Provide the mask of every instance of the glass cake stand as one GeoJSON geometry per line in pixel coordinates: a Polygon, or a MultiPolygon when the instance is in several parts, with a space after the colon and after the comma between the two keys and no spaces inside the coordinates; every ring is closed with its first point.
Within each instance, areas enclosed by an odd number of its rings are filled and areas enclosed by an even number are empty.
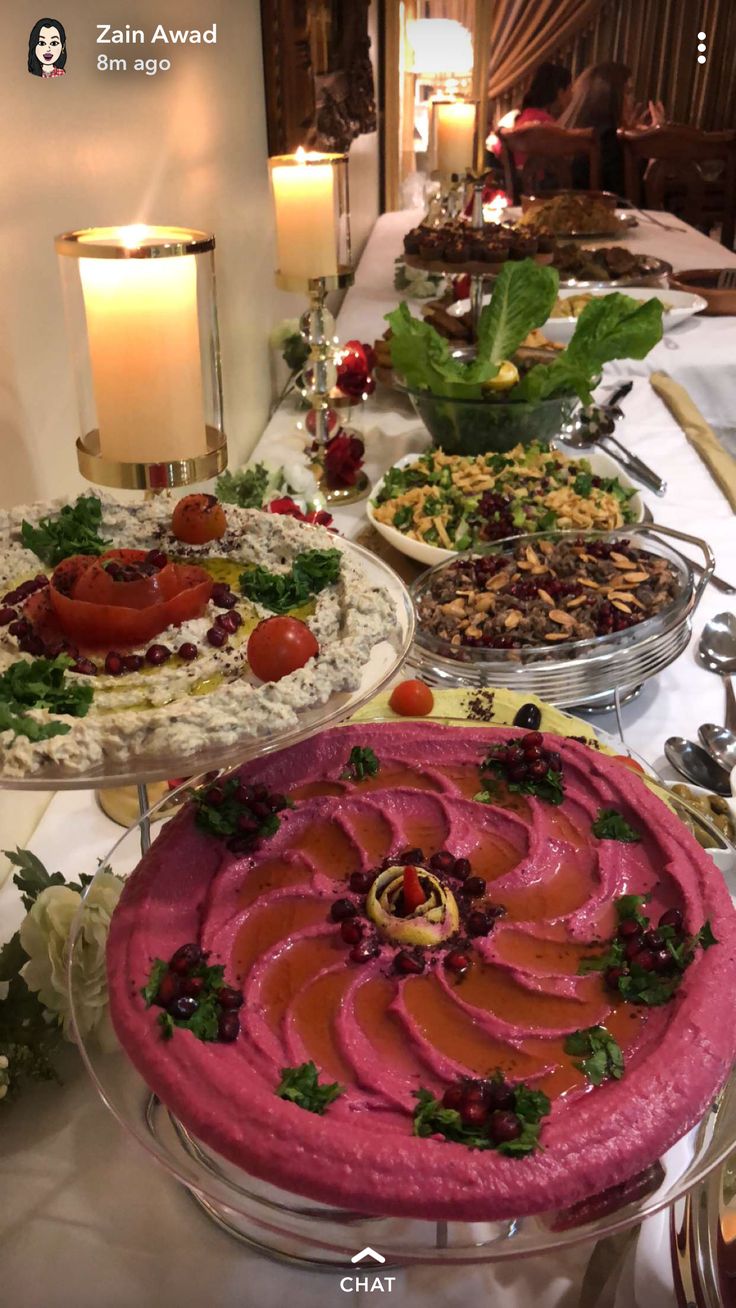
{"type": "MultiPolygon", "coordinates": [[[[383,1254],[386,1267],[419,1264],[477,1264],[519,1258],[601,1238],[634,1225],[673,1204],[706,1179],[731,1155],[736,1141],[736,1074],[732,1075],[705,1118],[657,1162],[632,1179],[567,1210],[475,1223],[391,1218],[334,1208],[277,1188],[247,1174],[192,1136],[184,1123],[172,1115],[149,1088],[122,1050],[104,1055],[79,1036],[76,1007],[80,1001],[74,967],[81,950],[86,908],[84,900],[71,932],[69,963],[71,1005],[79,1046],[88,1071],[100,1095],[117,1120],[157,1162],[186,1187],[195,1201],[217,1225],[246,1245],[271,1258],[313,1270],[350,1268],[352,1257],[367,1245],[383,1254]]],[[[715,853],[714,860],[736,894],[736,849],[702,815],[662,788],[668,802],[704,831],[715,853]]],[[[119,839],[102,865],[126,878],[139,862],[139,830],[143,818],[119,839]]],[[[621,743],[609,741],[620,754],[621,743]]],[[[449,727],[460,720],[443,719],[449,727]]]]}
{"type": "Polygon", "coordinates": [[[355,690],[334,694],[324,703],[300,713],[297,725],[266,736],[254,736],[245,730],[236,744],[198,750],[194,753],[163,751],[148,755],[142,752],[124,761],[91,768],[84,773],[48,768],[35,774],[21,777],[4,775],[0,758],[0,789],[29,790],[95,789],[108,786],[143,785],[149,782],[195,775],[244,762],[296,743],[324,728],[350,716],[387,686],[406,657],[414,636],[414,613],[406,587],[390,566],[363,547],[351,541],[338,538],[335,543],[359,564],[371,584],[387,590],[394,610],[394,625],[389,635],[374,646],[355,690]]]}

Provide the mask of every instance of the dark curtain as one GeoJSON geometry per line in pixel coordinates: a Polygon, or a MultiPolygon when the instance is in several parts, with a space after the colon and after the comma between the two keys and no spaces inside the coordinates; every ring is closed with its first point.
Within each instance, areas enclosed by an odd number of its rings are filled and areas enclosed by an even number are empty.
{"type": "MultiPolygon", "coordinates": [[[[644,104],[648,98],[663,100],[670,122],[687,123],[710,131],[736,126],[736,0],[644,0],[604,0],[595,7],[598,12],[585,14],[575,33],[562,30],[564,5],[557,5],[558,21],[544,49],[535,56],[534,65],[549,58],[568,65],[575,76],[588,64],[615,60],[627,63],[632,69],[637,98],[644,104]],[[706,31],[706,65],[697,64],[697,32],[706,31]]],[[[502,82],[494,72],[493,53],[489,88],[491,120],[519,103],[531,69],[502,82]]],[[[514,38],[521,52],[527,52],[530,31],[535,36],[535,19],[517,26],[514,38]]],[[[521,0],[498,0],[497,9],[501,14],[528,7],[536,13],[541,6],[521,0]]],[[[577,11],[580,15],[586,6],[579,4],[577,11]]],[[[505,61],[510,73],[513,63],[505,61]]]]}

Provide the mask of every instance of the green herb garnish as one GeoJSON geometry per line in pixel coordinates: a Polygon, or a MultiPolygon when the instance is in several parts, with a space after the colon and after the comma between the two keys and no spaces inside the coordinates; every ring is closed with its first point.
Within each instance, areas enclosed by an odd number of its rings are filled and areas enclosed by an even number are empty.
{"type": "Polygon", "coordinates": [[[42,708],[51,713],[82,717],[87,714],[93,697],[92,687],[77,678],[66,678],[66,671],[73,661],[66,656],[62,655],[53,660],[42,658],[29,661],[21,660],[12,664],[0,676],[0,732],[9,729],[34,741],[68,733],[70,726],[61,722],[41,723],[27,715],[29,708],[42,708]]]}
{"type": "Polygon", "coordinates": [[[600,809],[592,825],[592,832],[597,838],[614,840],[625,843],[637,843],[641,841],[641,835],[632,827],[626,821],[616,809],[610,808],[608,809],[600,809]]]}
{"type": "Polygon", "coordinates": [[[413,1118],[413,1134],[425,1138],[439,1134],[449,1141],[462,1144],[469,1148],[482,1150],[493,1149],[502,1154],[512,1156],[522,1156],[530,1153],[539,1146],[539,1137],[542,1118],[550,1113],[550,1101],[544,1093],[521,1084],[514,1088],[514,1112],[519,1120],[521,1131],[517,1138],[497,1145],[483,1129],[465,1126],[458,1110],[447,1108],[428,1090],[423,1088],[412,1093],[418,1102],[413,1118]]]}
{"type": "Polygon", "coordinates": [[[324,1114],[328,1106],[342,1094],[344,1089],[339,1083],[320,1084],[318,1078],[318,1070],[314,1062],[310,1061],[294,1067],[281,1068],[281,1081],[275,1093],[283,1099],[289,1100],[304,1110],[320,1115],[324,1114]]]}
{"type": "MultiPolygon", "coordinates": [[[[196,1038],[206,1042],[217,1041],[219,1019],[221,1012],[218,1002],[218,993],[224,984],[224,967],[220,965],[209,965],[202,961],[192,969],[189,976],[203,979],[203,986],[197,998],[197,1010],[186,1019],[176,1018],[164,1009],[157,1018],[163,1040],[168,1040],[172,1037],[176,1028],[189,1030],[196,1038]]],[[[162,980],[170,968],[166,961],[156,957],[152,964],[147,982],[140,990],[148,1009],[155,1003],[162,980]]]]}
{"type": "Polygon", "coordinates": [[[283,796],[268,795],[257,803],[271,803],[276,807],[265,816],[255,813],[251,806],[255,799],[245,798],[248,792],[237,777],[232,777],[223,782],[216,781],[204,789],[195,793],[193,798],[196,809],[195,821],[197,826],[209,834],[223,839],[238,838],[254,845],[257,840],[272,836],[279,830],[280,824],[278,813],[287,807],[292,808],[293,804],[283,796]]]}
{"type": "Polygon", "coordinates": [[[253,466],[234,473],[227,471],[217,479],[215,490],[218,498],[222,502],[235,504],[242,508],[262,508],[271,474],[263,463],[257,463],[253,466]]]}
{"type": "Polygon", "coordinates": [[[344,771],[340,774],[342,779],[352,780],[358,782],[362,781],[366,777],[371,777],[378,774],[380,767],[380,761],[370,747],[355,746],[351,751],[347,765],[344,771]]]}
{"type": "Polygon", "coordinates": [[[565,1039],[563,1048],[565,1052],[579,1057],[572,1064],[584,1073],[587,1078],[593,1085],[597,1086],[607,1079],[621,1079],[624,1073],[624,1062],[621,1048],[604,1026],[594,1026],[573,1033],[565,1039]]]}
{"type": "Polygon", "coordinates": [[[21,536],[24,546],[36,554],[41,561],[52,567],[74,554],[101,555],[110,541],[101,539],[98,531],[102,516],[102,504],[95,495],[79,496],[74,505],[64,506],[57,515],[41,518],[35,526],[24,520],[21,525],[21,536]]]}
{"type": "Polygon", "coordinates": [[[312,597],[339,580],[341,553],[337,548],[323,550],[315,549],[306,551],[295,559],[290,571],[283,573],[275,573],[259,566],[240,575],[240,586],[243,596],[278,614],[283,614],[304,604],[312,597]]]}
{"type": "Polygon", "coordinates": [[[495,746],[479,767],[486,788],[474,796],[476,802],[493,803],[498,782],[505,781],[508,791],[535,796],[554,806],[561,804],[564,798],[563,773],[548,766],[546,773],[540,778],[528,776],[519,781],[507,780],[507,765],[496,756],[496,750],[506,750],[506,746],[495,746]]]}
{"type": "Polygon", "coordinates": [[[618,922],[634,921],[641,931],[640,948],[644,953],[657,956],[657,966],[643,967],[633,959],[627,958],[627,948],[633,936],[622,937],[618,935],[612,939],[604,953],[582,959],[577,972],[582,975],[594,972],[611,972],[615,980],[613,986],[628,1002],[650,1006],[659,1006],[669,1001],[679,987],[685,970],[693,961],[697,948],[707,949],[718,943],[707,921],[695,935],[689,936],[674,926],[664,924],[651,929],[649,918],[640,910],[648,897],[634,894],[620,897],[615,903],[618,922]],[[659,944],[647,941],[646,931],[659,938],[659,944]],[[662,951],[669,955],[669,960],[661,961],[658,956],[662,951]]]}

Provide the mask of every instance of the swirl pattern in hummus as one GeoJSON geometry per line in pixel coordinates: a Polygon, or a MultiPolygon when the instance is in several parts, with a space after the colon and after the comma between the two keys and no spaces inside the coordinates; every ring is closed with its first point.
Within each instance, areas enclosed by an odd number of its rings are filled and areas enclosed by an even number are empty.
{"type": "Polygon", "coordinates": [[[563,756],[566,792],[560,808],[517,794],[508,808],[477,803],[478,767],[490,744],[519,734],[511,729],[392,723],[336,729],[240,771],[242,776],[289,794],[296,805],[275,835],[247,857],[237,857],[195,827],[190,808],[168,825],[127,885],[112,924],[108,955],[112,1016],[121,1044],[155,1092],[203,1142],[259,1178],[330,1204],[390,1215],[462,1220],[495,1219],[567,1206],[632,1177],[655,1160],[698,1119],[731,1068],[735,1043],[729,998],[736,980],[736,916],[719,873],[685,828],[633,772],[580,743],[545,737],[563,756]],[[488,902],[505,908],[490,934],[472,942],[473,964],[460,981],[442,965],[443,945],[420,976],[397,976],[391,943],[366,964],[353,963],[329,910],[353,871],[371,869],[408,846],[463,855],[488,883],[488,902]],[[696,956],[672,1001],[655,1009],[628,1004],[605,988],[599,975],[578,976],[579,961],[614,931],[613,900],[624,893],[650,894],[650,917],[678,906],[693,933],[709,918],[719,944],[696,956]],[[413,1091],[423,1085],[438,1095],[460,1075],[485,1076],[495,1069],[546,1091],[553,1103],[541,1131],[542,1150],[521,1159],[412,1134],[413,1091]],[[185,1030],[162,1042],[154,1008],[146,1009],[139,993],[156,956],[165,959],[186,940],[198,940],[244,991],[240,1036],[232,1045],[203,1044],[185,1030]],[[624,1051],[624,1079],[591,1088],[562,1046],[568,1033],[603,1022],[624,1051]],[[321,1118],[275,1096],[281,1068],[310,1060],[346,1090],[321,1118]],[[594,838],[590,826],[602,807],[614,807],[643,834],[639,845],[594,838]],[[339,777],[354,745],[372,748],[382,764],[378,775],[355,784],[339,777]]]}

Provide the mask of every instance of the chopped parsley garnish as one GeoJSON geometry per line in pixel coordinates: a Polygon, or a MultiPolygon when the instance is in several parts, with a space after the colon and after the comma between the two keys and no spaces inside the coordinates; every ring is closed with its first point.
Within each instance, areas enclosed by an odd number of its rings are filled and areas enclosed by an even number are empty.
{"type": "Polygon", "coordinates": [[[260,508],[263,504],[270,478],[269,470],[260,462],[253,466],[234,473],[227,471],[217,479],[215,490],[218,498],[222,502],[235,504],[242,508],[260,508]]]}
{"type": "MultiPolygon", "coordinates": [[[[193,966],[188,975],[192,977],[201,978],[203,985],[197,997],[197,1009],[186,1018],[175,1017],[165,1009],[159,1015],[157,1020],[163,1039],[168,1040],[172,1037],[176,1028],[188,1030],[197,1038],[206,1042],[216,1041],[218,1037],[218,1028],[221,1011],[218,1001],[218,993],[224,985],[224,967],[220,965],[209,966],[205,961],[193,966]]],[[[162,959],[156,958],[153,962],[148,980],[141,990],[147,1008],[151,1007],[156,1001],[162,981],[170,966],[162,959]]]]}
{"type": "Polygon", "coordinates": [[[278,614],[283,614],[304,604],[311,598],[339,580],[341,552],[336,548],[322,550],[318,549],[309,550],[296,557],[289,572],[275,573],[260,566],[241,574],[239,583],[243,596],[278,614]]]}
{"type": "Polygon", "coordinates": [[[52,722],[41,723],[27,715],[30,708],[40,708],[52,713],[81,717],[87,715],[93,696],[92,687],[75,677],[67,679],[66,672],[73,661],[66,656],[61,655],[53,660],[42,658],[29,661],[21,660],[12,664],[0,676],[0,731],[11,729],[18,735],[24,735],[33,742],[68,733],[70,729],[68,724],[52,722]]]}
{"type": "Polygon", "coordinates": [[[23,544],[48,566],[54,567],[65,559],[75,554],[100,555],[111,542],[100,537],[99,530],[102,514],[102,504],[95,495],[79,496],[74,505],[64,506],[57,515],[41,518],[35,526],[24,520],[21,525],[21,536],[23,544]]]}
{"type": "Polygon", "coordinates": [[[563,1048],[565,1052],[578,1057],[572,1064],[584,1073],[587,1078],[595,1087],[607,1079],[621,1079],[624,1073],[624,1062],[621,1048],[604,1026],[594,1026],[589,1028],[576,1031],[565,1039],[563,1048]]]}
{"type": "Polygon", "coordinates": [[[597,838],[614,840],[626,843],[637,843],[641,841],[641,834],[630,826],[623,817],[616,809],[610,808],[606,809],[600,809],[595,820],[592,825],[592,832],[597,838]]]}
{"type": "Polygon", "coordinates": [[[319,1073],[314,1061],[310,1061],[294,1067],[281,1068],[281,1081],[275,1093],[283,1099],[289,1100],[304,1110],[320,1115],[324,1114],[328,1106],[342,1094],[344,1089],[339,1083],[321,1084],[318,1079],[319,1073]]]}
{"type": "Polygon", "coordinates": [[[698,947],[704,950],[717,943],[708,920],[695,935],[687,935],[681,927],[662,923],[652,928],[649,918],[640,911],[647,897],[638,895],[625,895],[615,901],[619,930],[603,954],[582,959],[578,968],[578,974],[602,972],[610,989],[617,990],[627,1002],[649,1006],[659,1006],[669,1001],[680,985],[684,972],[693,961],[698,947]]]}
{"type": "Polygon", "coordinates": [[[494,746],[480,766],[481,775],[486,788],[474,797],[477,802],[493,803],[495,788],[498,782],[505,781],[507,788],[510,792],[535,796],[555,806],[562,804],[564,797],[563,776],[558,756],[543,747],[537,748],[537,757],[526,756],[521,746],[513,742],[508,746],[494,746]],[[541,772],[540,776],[536,775],[537,769],[541,772]]]}
{"type": "Polygon", "coordinates": [[[196,811],[195,821],[197,826],[209,834],[226,840],[230,848],[242,853],[254,847],[258,841],[274,835],[280,828],[279,812],[294,805],[282,795],[270,794],[264,786],[251,786],[241,782],[236,776],[222,782],[216,781],[193,795],[196,811]]]}
{"type": "Polygon", "coordinates": [[[370,747],[355,746],[351,751],[347,765],[340,778],[359,782],[368,777],[376,776],[380,768],[380,761],[370,747]]]}
{"type": "Polygon", "coordinates": [[[504,1155],[519,1156],[527,1155],[539,1147],[539,1138],[542,1118],[550,1113],[550,1101],[544,1093],[520,1084],[513,1089],[514,1103],[513,1111],[522,1129],[516,1138],[497,1143],[483,1127],[465,1126],[459,1111],[444,1106],[429,1090],[422,1088],[412,1093],[418,1102],[413,1117],[413,1135],[425,1138],[439,1134],[449,1141],[462,1144],[469,1148],[482,1150],[493,1149],[504,1155]]]}

